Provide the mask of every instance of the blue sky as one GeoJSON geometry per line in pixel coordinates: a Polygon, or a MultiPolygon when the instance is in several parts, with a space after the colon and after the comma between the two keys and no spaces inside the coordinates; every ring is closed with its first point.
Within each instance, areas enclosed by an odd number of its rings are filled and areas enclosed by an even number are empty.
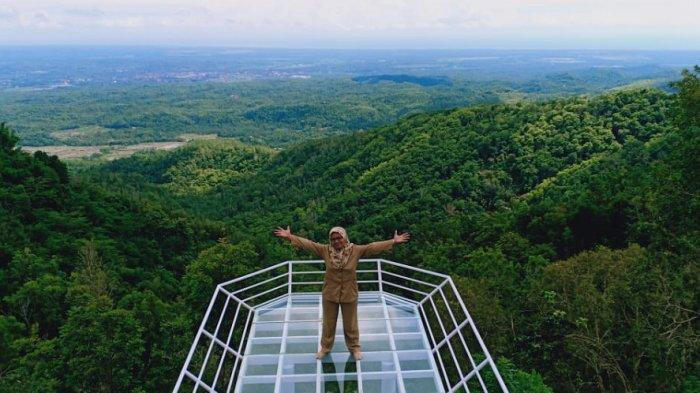
{"type": "Polygon", "coordinates": [[[408,0],[290,0],[278,1],[256,0],[212,0],[196,2],[177,0],[0,0],[0,45],[34,44],[183,45],[342,48],[498,48],[513,49],[560,48],[583,49],[683,49],[700,50],[700,0],[432,0],[428,1],[408,0]]]}

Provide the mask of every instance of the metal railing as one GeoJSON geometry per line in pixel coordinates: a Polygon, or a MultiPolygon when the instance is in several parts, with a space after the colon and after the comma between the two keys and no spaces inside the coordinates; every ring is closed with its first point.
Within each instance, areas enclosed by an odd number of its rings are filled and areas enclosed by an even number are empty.
{"type": "MultiPolygon", "coordinates": [[[[358,284],[360,292],[374,292],[397,297],[412,304],[417,310],[427,336],[435,367],[445,392],[452,393],[462,388],[468,393],[472,390],[485,392],[494,391],[509,392],[452,279],[447,275],[383,259],[360,259],[357,270],[358,284]]],[[[244,357],[244,350],[256,310],[270,305],[292,295],[301,293],[320,294],[323,285],[324,265],[323,260],[298,260],[283,262],[217,285],[174,388],[173,392],[188,391],[231,392],[239,378],[244,357]]]]}

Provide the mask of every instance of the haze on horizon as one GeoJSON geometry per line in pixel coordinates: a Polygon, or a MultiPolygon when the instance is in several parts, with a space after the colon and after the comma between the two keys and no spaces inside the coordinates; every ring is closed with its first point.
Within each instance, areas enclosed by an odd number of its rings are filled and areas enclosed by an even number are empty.
{"type": "Polygon", "coordinates": [[[98,3],[90,0],[0,0],[0,45],[152,45],[241,46],[305,48],[449,49],[466,48],[541,49],[673,49],[700,50],[700,3],[695,0],[531,0],[439,0],[423,1],[361,0],[354,2],[331,0],[281,0],[277,1],[243,0],[232,1],[210,0],[196,5],[188,0],[105,0],[98,3]]]}

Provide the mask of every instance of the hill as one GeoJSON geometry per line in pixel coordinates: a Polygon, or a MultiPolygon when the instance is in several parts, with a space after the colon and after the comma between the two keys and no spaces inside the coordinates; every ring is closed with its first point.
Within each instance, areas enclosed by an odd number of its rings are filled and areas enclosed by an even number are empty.
{"type": "MultiPolygon", "coordinates": [[[[126,274],[139,266],[120,270],[120,254],[106,247],[97,254],[112,261],[122,283],[108,295],[114,303],[82,300],[93,252],[84,247],[77,266],[61,259],[53,275],[63,275],[76,289],[40,297],[49,304],[63,302],[64,313],[52,314],[50,307],[39,308],[31,319],[23,319],[22,302],[34,288],[53,288],[50,281],[34,284],[38,273],[23,266],[51,266],[52,251],[35,264],[33,256],[22,249],[28,240],[15,240],[5,253],[11,256],[2,271],[9,286],[1,303],[8,314],[2,318],[4,360],[15,373],[1,379],[8,387],[17,381],[45,380],[45,385],[80,391],[79,374],[95,385],[163,390],[177,366],[166,350],[184,340],[167,338],[194,326],[215,283],[269,263],[306,256],[271,237],[275,226],[290,224],[294,232],[323,242],[330,225],[346,225],[352,242],[361,243],[387,237],[396,229],[412,231],[412,241],[394,252],[393,259],[452,274],[493,354],[509,358],[518,370],[508,382],[514,391],[532,391],[539,374],[556,392],[689,392],[697,386],[698,339],[695,329],[700,232],[697,170],[700,166],[699,68],[674,85],[679,93],[672,95],[654,89],[626,90],[591,98],[573,98],[540,103],[492,105],[413,115],[397,123],[368,131],[302,143],[274,153],[243,145],[207,147],[211,140],[186,149],[116,160],[79,173],[73,180],[78,190],[105,190],[97,206],[123,203],[121,194],[131,195],[136,215],[108,221],[98,214],[93,225],[149,223],[155,233],[171,214],[204,216],[188,226],[170,225],[165,233],[179,234],[168,243],[127,247],[134,253],[148,247],[175,249],[178,235],[189,247],[178,264],[166,264],[159,281],[126,274]],[[115,376],[87,367],[102,359],[84,351],[82,336],[106,337],[98,345],[108,349],[111,336],[100,333],[115,321],[124,319],[119,331],[130,354],[114,361],[115,376]],[[220,171],[211,187],[198,188],[172,181],[173,168],[182,169],[185,179],[203,168],[220,171]],[[34,364],[35,358],[66,364],[68,379],[59,382],[46,363],[34,364]],[[160,220],[139,211],[141,204],[155,210],[160,220]],[[228,177],[227,168],[245,175],[228,177]],[[53,332],[43,332],[43,326],[57,326],[53,332]],[[207,233],[199,224],[218,228],[207,233]],[[220,230],[218,243],[210,235],[220,230]],[[50,317],[59,322],[36,322],[50,317]],[[150,363],[135,360],[143,355],[150,363]]],[[[32,194],[40,169],[16,176],[24,186],[6,194],[16,228],[42,228],[42,220],[15,214],[21,201],[50,201],[52,213],[62,204],[32,194]]],[[[111,229],[118,242],[146,241],[142,233],[111,229]]],[[[39,159],[61,168],[56,159],[21,156],[9,149],[8,157],[22,157],[40,168],[39,159]]],[[[14,165],[5,164],[2,173],[14,173],[14,165]]],[[[57,229],[47,239],[62,239],[57,229]]],[[[145,254],[131,263],[153,259],[145,254]]]]}
{"type": "Polygon", "coordinates": [[[254,174],[276,154],[275,150],[262,146],[249,146],[235,140],[195,140],[172,152],[166,151],[154,151],[138,153],[129,160],[118,160],[111,164],[107,172],[124,176],[143,176],[143,182],[161,185],[176,194],[201,194],[210,192],[223,184],[229,185],[242,180],[254,174]]]}
{"type": "Polygon", "coordinates": [[[169,389],[190,343],[189,334],[197,323],[199,311],[191,310],[182,297],[181,283],[191,262],[204,250],[216,245],[225,231],[220,224],[188,215],[172,206],[149,201],[133,189],[109,190],[99,185],[70,177],[64,163],[39,151],[30,156],[16,147],[17,138],[0,123],[0,392],[111,391],[118,388],[130,391],[164,391],[169,389]]]}
{"type": "Polygon", "coordinates": [[[412,231],[414,241],[396,251],[394,258],[458,276],[478,322],[497,352],[513,358],[520,367],[537,369],[557,391],[655,391],[669,384],[679,389],[686,375],[692,375],[694,350],[669,352],[660,348],[697,346],[691,312],[698,303],[691,284],[697,277],[698,228],[696,203],[681,203],[685,195],[696,201],[692,174],[697,172],[698,129],[684,122],[679,128],[677,97],[651,88],[621,91],[592,98],[574,98],[547,102],[484,106],[416,115],[380,129],[305,143],[279,152],[250,176],[205,195],[182,197],[182,205],[226,222],[232,241],[250,241],[266,256],[284,255],[284,247],[270,241],[270,230],[276,226],[290,224],[294,232],[322,241],[329,226],[346,225],[353,241],[361,243],[388,236],[395,229],[412,231]],[[643,309],[645,313],[630,317],[629,312],[643,309]],[[588,299],[599,299],[594,306],[586,306],[588,299]]]}

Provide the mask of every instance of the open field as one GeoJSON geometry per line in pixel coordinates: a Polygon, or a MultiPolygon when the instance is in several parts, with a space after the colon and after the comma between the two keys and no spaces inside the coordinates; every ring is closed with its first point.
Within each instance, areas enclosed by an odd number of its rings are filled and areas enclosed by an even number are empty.
{"type": "Polygon", "coordinates": [[[152,150],[171,150],[183,145],[187,142],[177,141],[170,142],[154,142],[120,146],[105,145],[87,146],[76,146],[56,145],[42,146],[22,147],[22,150],[32,153],[39,150],[43,151],[50,155],[55,155],[62,159],[67,159],[86,158],[95,155],[99,155],[101,159],[110,160],[129,156],[139,151],[152,150]]]}
{"type": "Polygon", "coordinates": [[[142,143],[129,145],[105,145],[83,146],[52,145],[42,146],[28,146],[22,147],[22,150],[32,153],[39,150],[51,155],[55,155],[62,159],[76,159],[92,157],[99,158],[105,160],[112,160],[129,156],[139,151],[152,150],[171,150],[179,147],[194,139],[215,139],[218,137],[213,134],[200,135],[196,134],[183,134],[177,137],[177,141],[155,142],[142,143]]]}

